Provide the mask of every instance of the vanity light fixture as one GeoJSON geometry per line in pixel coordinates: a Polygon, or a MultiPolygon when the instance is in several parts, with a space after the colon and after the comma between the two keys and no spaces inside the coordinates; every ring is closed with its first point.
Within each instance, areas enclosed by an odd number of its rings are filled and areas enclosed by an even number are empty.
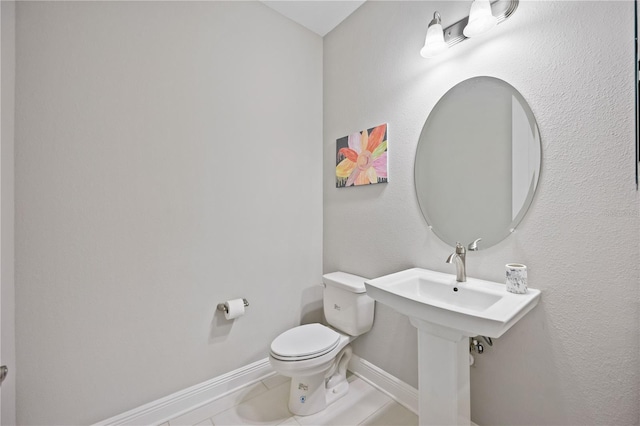
{"type": "Polygon", "coordinates": [[[430,22],[428,27],[424,45],[420,52],[421,56],[428,58],[434,57],[448,49],[449,45],[445,42],[444,37],[443,28],[441,24],[441,15],[436,11],[431,22],[430,22]]]}
{"type": "Polygon", "coordinates": [[[468,22],[463,31],[464,36],[469,38],[483,34],[494,28],[497,24],[497,18],[492,14],[491,5],[489,0],[474,0],[471,6],[468,22]]]}
{"type": "Polygon", "coordinates": [[[439,12],[434,12],[434,18],[429,24],[425,40],[425,44],[419,53],[426,58],[431,58],[447,50],[447,48],[459,43],[471,37],[475,37],[488,31],[511,16],[518,7],[519,0],[499,0],[491,2],[488,0],[474,0],[471,6],[470,15],[451,25],[442,30],[441,19],[439,12]]]}

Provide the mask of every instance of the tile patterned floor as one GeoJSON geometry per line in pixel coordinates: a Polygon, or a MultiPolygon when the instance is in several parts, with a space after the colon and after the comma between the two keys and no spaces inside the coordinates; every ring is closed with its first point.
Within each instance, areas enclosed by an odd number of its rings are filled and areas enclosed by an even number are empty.
{"type": "Polygon", "coordinates": [[[294,416],[287,410],[289,379],[275,374],[255,384],[232,393],[194,410],[173,419],[163,426],[218,426],[241,425],[283,425],[306,426],[334,425],[345,426],[365,425],[374,426],[418,426],[418,416],[402,406],[385,394],[358,377],[350,376],[350,392],[321,412],[310,416],[294,416]]]}

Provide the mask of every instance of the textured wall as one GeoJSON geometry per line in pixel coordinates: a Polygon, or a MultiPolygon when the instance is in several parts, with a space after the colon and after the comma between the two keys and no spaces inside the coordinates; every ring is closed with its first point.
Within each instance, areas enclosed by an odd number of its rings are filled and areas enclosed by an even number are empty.
{"type": "MultiPolygon", "coordinates": [[[[483,354],[472,371],[472,418],[479,424],[542,425],[637,424],[639,420],[639,223],[639,197],[634,184],[634,83],[633,2],[523,2],[514,16],[484,38],[466,41],[433,61],[419,57],[428,21],[436,9],[441,12],[445,26],[468,14],[468,2],[367,2],[324,40],[324,271],[342,270],[371,278],[415,266],[453,273],[445,258],[453,250],[428,231],[418,208],[413,185],[413,157],[423,123],[438,99],[458,82],[479,75],[495,76],[512,84],[527,99],[537,119],[543,143],[543,162],[539,188],[530,210],[515,234],[496,246],[467,256],[468,275],[502,282],[505,262],[522,262],[530,267],[530,286],[544,291],[540,305],[483,354]],[[360,188],[334,188],[335,139],[384,122],[389,122],[390,183],[360,188]]],[[[417,382],[416,333],[405,317],[378,304],[373,331],[355,341],[355,353],[415,386],[417,382]]]]}
{"type": "Polygon", "coordinates": [[[2,326],[0,338],[1,346],[0,359],[3,365],[7,365],[10,373],[2,384],[1,401],[2,409],[0,424],[7,425],[16,424],[15,399],[16,361],[15,344],[15,296],[14,273],[14,124],[15,98],[15,1],[4,1],[0,3],[1,25],[1,52],[2,56],[1,63],[1,141],[0,155],[1,161],[1,193],[0,254],[1,303],[1,320],[2,326]]]}
{"type": "Polygon", "coordinates": [[[17,6],[16,151],[16,247],[18,386],[18,423],[23,424],[89,424],[267,357],[270,340],[308,315],[321,284],[322,39],[257,2],[20,2],[17,6]],[[252,303],[245,316],[231,324],[215,313],[216,302],[244,296],[252,303]]]}

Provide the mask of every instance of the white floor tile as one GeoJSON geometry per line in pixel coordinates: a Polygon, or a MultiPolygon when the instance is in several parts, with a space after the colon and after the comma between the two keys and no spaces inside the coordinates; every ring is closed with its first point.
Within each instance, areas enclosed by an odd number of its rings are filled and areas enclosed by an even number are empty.
{"type": "Polygon", "coordinates": [[[290,380],[290,378],[279,374],[275,374],[275,375],[270,376],[267,378],[262,380],[263,383],[267,388],[272,389],[284,383],[288,383],[290,380]]]}
{"type": "Polygon", "coordinates": [[[276,387],[217,415],[213,416],[213,423],[218,426],[239,425],[277,425],[289,420],[292,416],[287,407],[288,401],[289,383],[284,383],[276,387]]]}
{"type": "Polygon", "coordinates": [[[277,426],[300,426],[298,422],[296,421],[294,417],[291,417],[291,418],[282,423],[281,423],[277,426]]]}
{"type": "Polygon", "coordinates": [[[211,419],[207,419],[200,422],[195,425],[196,426],[213,426],[211,419]]]}
{"type": "Polygon", "coordinates": [[[241,389],[215,400],[210,403],[191,411],[169,421],[170,426],[192,426],[203,420],[210,418],[228,409],[268,391],[267,387],[261,382],[255,384],[241,389]]]}
{"type": "Polygon", "coordinates": [[[391,401],[377,411],[359,425],[376,426],[418,426],[418,416],[395,401],[391,401]]]}
{"type": "Polygon", "coordinates": [[[392,400],[386,395],[361,379],[355,378],[350,383],[350,388],[348,393],[321,412],[308,416],[294,416],[301,426],[331,425],[357,425],[392,400]]]}

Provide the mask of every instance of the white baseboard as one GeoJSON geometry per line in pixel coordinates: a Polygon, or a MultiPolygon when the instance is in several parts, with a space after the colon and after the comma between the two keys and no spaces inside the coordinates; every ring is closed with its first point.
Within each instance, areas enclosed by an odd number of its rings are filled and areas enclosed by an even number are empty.
{"type": "Polygon", "coordinates": [[[275,373],[271,367],[268,358],[258,361],[233,371],[175,393],[95,424],[94,426],[158,425],[189,411],[197,408],[238,389],[252,384],[266,377],[275,373]]]}
{"type": "Polygon", "coordinates": [[[376,366],[354,354],[350,361],[348,369],[356,375],[388,395],[402,405],[414,413],[418,415],[418,390],[376,366]]]}
{"type": "MultiPolygon", "coordinates": [[[[159,425],[183,414],[198,408],[236,390],[257,382],[267,377],[275,374],[267,358],[204,382],[97,423],[92,426],[108,426],[159,425]]],[[[347,368],[355,375],[369,383],[414,413],[418,415],[418,390],[376,366],[354,354],[347,368]]],[[[478,426],[474,422],[471,426],[478,426]]]]}
{"type": "MultiPolygon", "coordinates": [[[[357,376],[371,384],[417,415],[419,410],[418,395],[418,390],[367,361],[353,354],[348,369],[357,376]]],[[[475,423],[471,422],[471,426],[479,426],[475,423]]]]}

